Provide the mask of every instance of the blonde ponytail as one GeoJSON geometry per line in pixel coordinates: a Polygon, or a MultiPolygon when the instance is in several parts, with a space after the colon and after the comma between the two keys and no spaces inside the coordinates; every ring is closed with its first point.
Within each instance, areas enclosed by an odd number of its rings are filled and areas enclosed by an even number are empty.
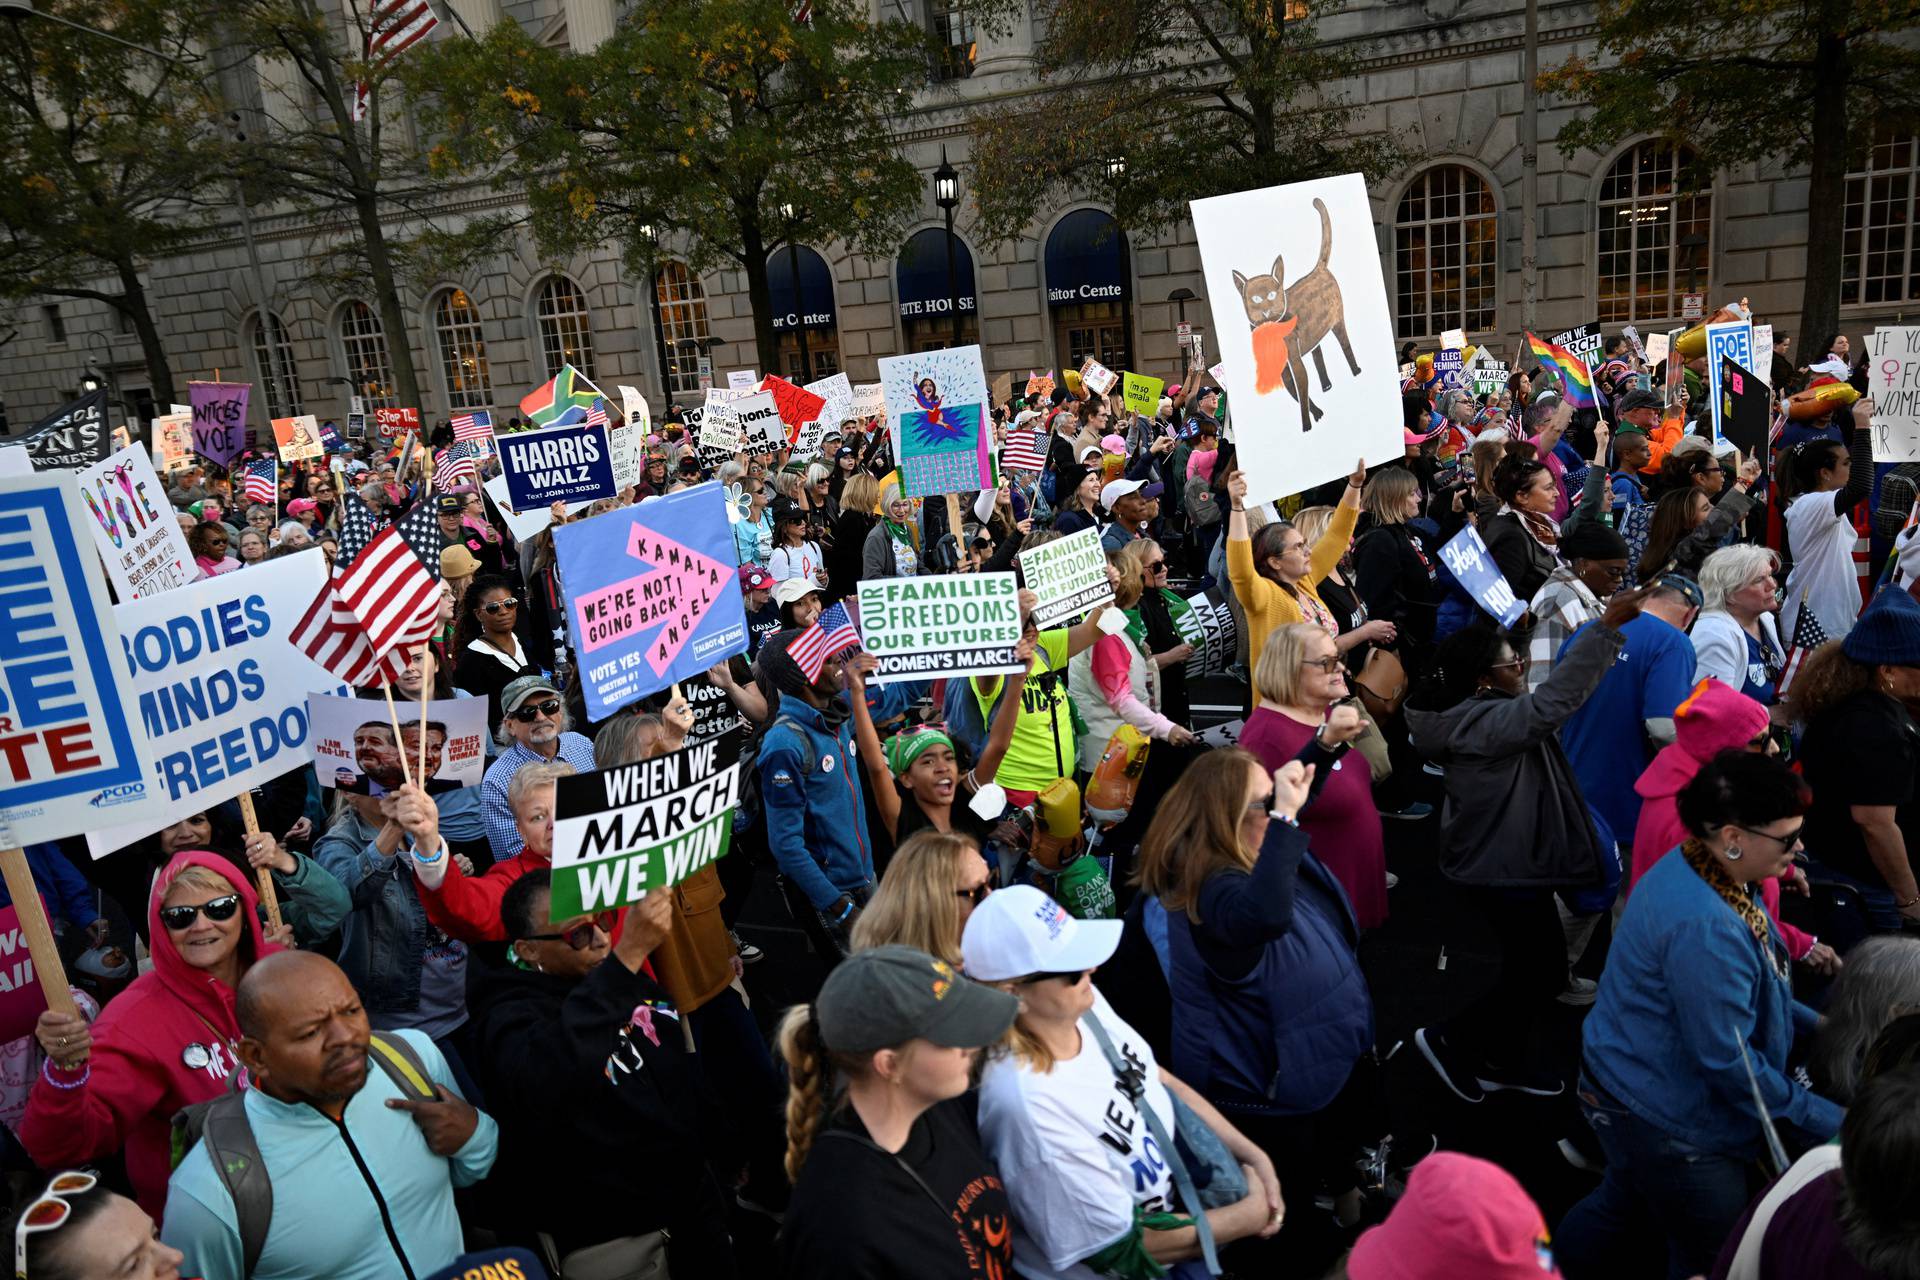
{"type": "Polygon", "coordinates": [[[826,1117],[835,1087],[835,1072],[858,1068],[859,1059],[830,1053],[822,1043],[812,1004],[794,1006],[787,1011],[776,1033],[776,1046],[788,1069],[789,1088],[786,1112],[788,1144],[785,1166],[790,1181],[797,1182],[822,1120],[826,1117]]]}

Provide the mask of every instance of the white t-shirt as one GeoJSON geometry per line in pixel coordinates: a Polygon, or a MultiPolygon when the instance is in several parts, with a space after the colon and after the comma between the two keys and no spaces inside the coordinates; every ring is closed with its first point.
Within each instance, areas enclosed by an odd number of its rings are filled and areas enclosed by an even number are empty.
{"type": "Polygon", "coordinates": [[[819,546],[811,541],[804,541],[797,547],[780,546],[773,549],[768,560],[768,570],[777,582],[797,577],[816,582],[823,561],[819,546]]]}
{"type": "MultiPolygon", "coordinates": [[[[1072,1060],[1057,1061],[1051,1072],[1040,1075],[1010,1056],[996,1057],[985,1069],[979,1095],[979,1125],[986,1149],[998,1167],[1018,1221],[1013,1240],[1015,1271],[1032,1280],[1097,1280],[1097,1274],[1082,1261],[1129,1234],[1136,1202],[1152,1213],[1173,1208],[1172,1173],[1134,1103],[1119,1086],[1101,1046],[1083,1030],[1081,1050],[1072,1060]]],[[[1176,1127],[1172,1102],[1148,1042],[1115,1014],[1096,988],[1093,1009],[1122,1058],[1138,1063],[1145,1079],[1145,1097],[1170,1135],[1176,1127]]]]}
{"type": "Polygon", "coordinates": [[[1863,605],[1852,553],[1858,536],[1849,514],[1835,515],[1833,492],[1809,493],[1795,500],[1786,510],[1784,520],[1794,563],[1786,583],[1780,619],[1781,636],[1791,645],[1802,595],[1829,638],[1840,639],[1850,630],[1863,605]]]}

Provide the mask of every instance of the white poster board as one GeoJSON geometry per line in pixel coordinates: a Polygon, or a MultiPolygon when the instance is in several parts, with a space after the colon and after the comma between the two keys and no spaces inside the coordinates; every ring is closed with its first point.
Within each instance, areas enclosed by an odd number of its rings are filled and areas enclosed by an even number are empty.
{"type": "Polygon", "coordinates": [[[144,598],[189,583],[198,571],[175,512],[165,498],[165,489],[147,455],[137,447],[127,447],[80,472],[82,500],[88,510],[94,541],[119,600],[144,598]]]}
{"type": "MultiPolygon", "coordinates": [[[[492,500],[517,541],[523,541],[536,536],[552,524],[551,506],[542,506],[526,512],[516,512],[510,504],[506,478],[502,475],[495,475],[484,482],[483,489],[492,500]]],[[[589,500],[567,504],[567,515],[572,517],[587,509],[592,504],[589,500]]]]}
{"type": "Polygon", "coordinates": [[[1873,458],[1876,462],[1920,461],[1920,326],[1881,327],[1865,339],[1869,355],[1869,394],[1874,400],[1875,410],[1871,423],[1873,458]]]}

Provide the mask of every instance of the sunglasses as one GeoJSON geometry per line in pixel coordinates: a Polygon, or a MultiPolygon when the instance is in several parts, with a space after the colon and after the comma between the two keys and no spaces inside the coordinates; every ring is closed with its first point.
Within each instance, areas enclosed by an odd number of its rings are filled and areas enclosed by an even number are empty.
{"type": "Polygon", "coordinates": [[[159,912],[160,919],[165,927],[172,931],[182,931],[192,926],[197,916],[203,913],[209,921],[224,922],[233,918],[242,903],[239,894],[228,894],[197,905],[182,905],[162,907],[159,912]]]}
{"type": "Polygon", "coordinates": [[[516,609],[520,603],[519,599],[510,597],[504,600],[484,603],[480,606],[481,610],[489,614],[498,614],[516,609]]]}
{"type": "Polygon", "coordinates": [[[972,906],[979,906],[993,890],[990,882],[984,881],[978,885],[971,888],[956,889],[954,892],[957,897],[967,900],[972,906]]]}
{"type": "Polygon", "coordinates": [[[610,933],[614,922],[615,911],[604,911],[595,915],[587,922],[560,933],[546,933],[529,935],[523,940],[532,941],[565,941],[573,951],[586,950],[593,943],[595,932],[610,933]]]}
{"type": "Polygon", "coordinates": [[[21,1215],[16,1226],[14,1245],[15,1274],[18,1280],[25,1280],[28,1274],[26,1263],[26,1246],[29,1235],[55,1230],[64,1224],[71,1215],[71,1205],[66,1198],[86,1192],[98,1184],[98,1178],[89,1172],[67,1171],[56,1175],[49,1183],[44,1192],[27,1207],[21,1215]]]}
{"type": "Polygon", "coordinates": [[[1149,574],[1153,574],[1161,572],[1167,568],[1166,563],[1163,559],[1162,561],[1149,562],[1144,567],[1145,572],[1149,574]]]}
{"type": "Polygon", "coordinates": [[[511,713],[513,718],[523,723],[531,723],[540,716],[554,717],[558,715],[561,709],[561,702],[556,699],[549,699],[540,703],[520,707],[511,713]]]}
{"type": "Polygon", "coordinates": [[[1019,980],[1015,985],[1035,985],[1048,981],[1057,980],[1072,986],[1089,975],[1093,970],[1084,970],[1046,972],[1038,973],[1019,980]]]}

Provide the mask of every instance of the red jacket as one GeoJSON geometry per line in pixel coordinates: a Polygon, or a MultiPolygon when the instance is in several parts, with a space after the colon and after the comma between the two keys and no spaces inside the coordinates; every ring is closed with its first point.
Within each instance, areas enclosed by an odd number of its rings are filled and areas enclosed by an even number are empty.
{"type": "Polygon", "coordinates": [[[445,877],[437,887],[429,887],[425,879],[417,874],[414,879],[418,896],[430,921],[447,936],[466,942],[503,942],[507,940],[499,909],[508,888],[529,871],[550,867],[550,855],[523,848],[517,855],[496,863],[479,876],[467,876],[449,855],[445,877]]]}
{"type": "Polygon", "coordinates": [[[236,1065],[229,1046],[240,1038],[234,1011],[235,992],[181,958],[159,917],[162,886],[187,864],[204,867],[232,883],[242,899],[246,932],[241,942],[242,970],[254,958],[282,949],[264,940],[254,887],[224,856],[206,851],[183,851],[173,858],[158,879],[149,904],[149,931],[154,967],[108,1003],[91,1029],[94,1041],[89,1063],[76,1073],[48,1064],[47,1078],[35,1082],[17,1135],[35,1162],[48,1170],[79,1166],[124,1149],[128,1174],[140,1206],[158,1223],[163,1215],[170,1169],[171,1118],[181,1107],[218,1096],[236,1065]],[[208,1060],[204,1067],[189,1067],[183,1058],[192,1044],[201,1046],[208,1060]],[[85,1078],[74,1088],[49,1088],[48,1079],[66,1084],[85,1078]]]}

